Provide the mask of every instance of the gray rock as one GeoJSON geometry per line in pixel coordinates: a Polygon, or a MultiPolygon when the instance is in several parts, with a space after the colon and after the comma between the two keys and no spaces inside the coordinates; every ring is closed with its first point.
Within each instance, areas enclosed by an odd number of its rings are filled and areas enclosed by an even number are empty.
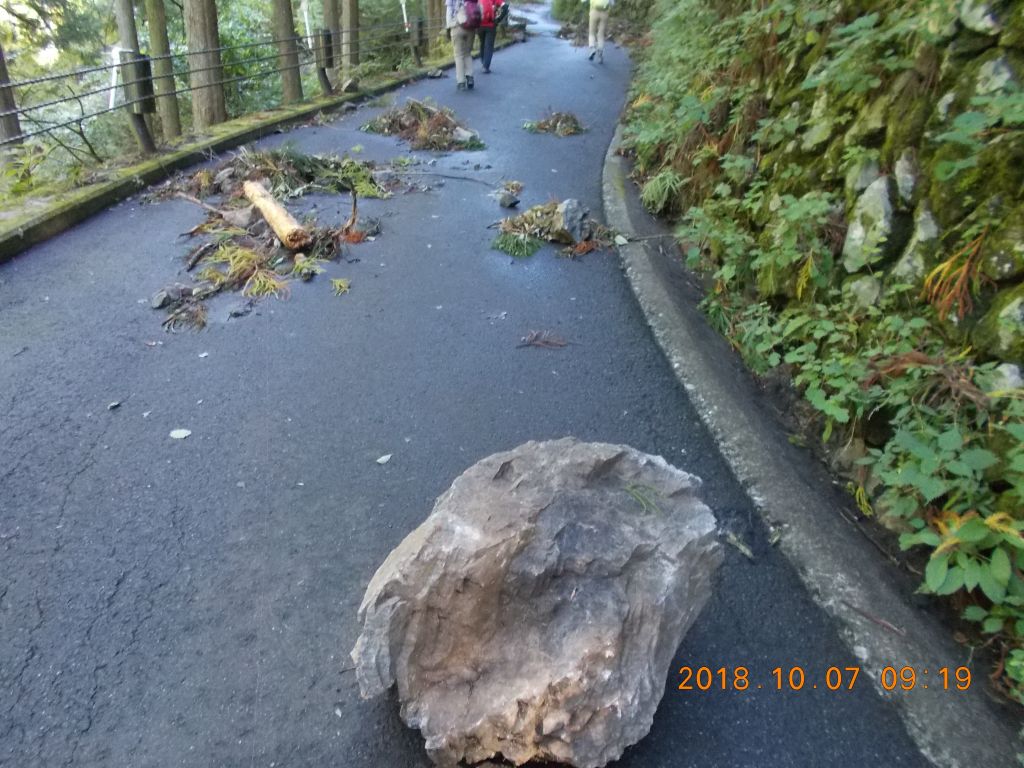
{"type": "Polygon", "coordinates": [[[810,151],[823,144],[830,138],[834,129],[834,122],[829,118],[828,105],[828,94],[825,89],[821,89],[814,103],[808,128],[803,135],[802,146],[803,151],[810,151]]]}
{"type": "Polygon", "coordinates": [[[878,278],[871,275],[862,275],[851,279],[844,283],[842,290],[845,295],[859,307],[866,308],[876,305],[881,297],[882,285],[878,278]]]}
{"type": "Polygon", "coordinates": [[[343,84],[341,90],[342,93],[355,93],[359,91],[359,80],[356,78],[348,78],[343,84]]]}
{"type": "Polygon", "coordinates": [[[472,131],[457,125],[453,131],[453,137],[455,141],[463,143],[475,140],[479,138],[478,134],[472,131]]]}
{"type": "Polygon", "coordinates": [[[343,112],[353,112],[357,110],[358,106],[353,102],[347,102],[343,104],[342,109],[343,112]]]}
{"type": "Polygon", "coordinates": [[[388,556],[370,582],[358,613],[363,629],[351,654],[362,696],[375,697],[397,682],[403,720],[422,731],[430,757],[437,765],[454,766],[461,760],[473,764],[500,756],[518,765],[531,760],[550,760],[588,768],[605,765],[647,734],[665,687],[666,675],[676,649],[709,597],[712,576],[721,560],[712,513],[697,498],[698,479],[626,446],[586,443],[569,439],[527,443],[511,451],[490,456],[465,471],[438,500],[431,515],[388,556]]]}
{"type": "Polygon", "coordinates": [[[231,185],[231,181],[234,175],[234,168],[231,167],[227,167],[218,172],[214,177],[213,184],[223,192],[229,192],[231,185]]]}
{"type": "Polygon", "coordinates": [[[569,198],[560,203],[556,211],[556,219],[548,237],[554,241],[568,244],[572,244],[588,240],[592,235],[592,223],[589,218],[589,210],[574,198],[569,198]]]}
{"type": "Polygon", "coordinates": [[[255,300],[250,299],[236,305],[229,310],[229,318],[238,318],[243,317],[251,313],[255,305],[255,300]]]}
{"type": "Polygon", "coordinates": [[[927,206],[922,204],[916,216],[913,235],[902,255],[892,269],[892,275],[899,280],[913,284],[922,284],[929,262],[937,251],[939,230],[934,218],[927,206]]]}
{"type": "Polygon", "coordinates": [[[508,191],[503,191],[498,198],[499,205],[504,208],[513,208],[519,204],[520,200],[516,195],[508,191]]]}
{"type": "Polygon", "coordinates": [[[907,147],[900,155],[896,162],[894,170],[898,194],[903,203],[908,204],[912,202],[919,175],[919,167],[915,150],[907,147]]]}
{"type": "Polygon", "coordinates": [[[982,96],[991,95],[1002,91],[1013,85],[1020,85],[1019,81],[1013,67],[1005,55],[985,61],[979,68],[975,84],[975,96],[982,96]]]}
{"type": "Polygon", "coordinates": [[[988,385],[987,389],[991,392],[1005,392],[1011,390],[1024,388],[1024,378],[1022,374],[1020,366],[1009,363],[1001,363],[995,370],[987,383],[988,385]]]}
{"type": "Polygon", "coordinates": [[[176,284],[165,288],[156,292],[151,299],[151,307],[154,309],[160,309],[177,303],[191,295],[191,288],[180,284],[176,284]]]}
{"type": "Polygon", "coordinates": [[[873,157],[865,157],[850,168],[845,177],[845,188],[848,196],[854,198],[865,190],[872,183],[879,178],[881,174],[878,160],[873,157]]]}
{"type": "Polygon", "coordinates": [[[964,27],[976,33],[994,36],[999,34],[1002,30],[1002,26],[993,12],[991,4],[982,0],[961,0],[958,10],[959,18],[964,27]]]}
{"type": "Polygon", "coordinates": [[[355,223],[355,229],[363,233],[368,237],[377,237],[382,231],[381,221],[380,217],[359,216],[355,223]]]}
{"type": "Polygon", "coordinates": [[[849,273],[854,273],[865,267],[882,259],[893,227],[894,218],[892,182],[889,177],[883,176],[871,183],[857,201],[849,223],[842,256],[844,266],[849,273]]]}
{"type": "Polygon", "coordinates": [[[441,69],[435,69],[428,72],[426,76],[429,78],[434,79],[445,78],[445,72],[441,69]]]}

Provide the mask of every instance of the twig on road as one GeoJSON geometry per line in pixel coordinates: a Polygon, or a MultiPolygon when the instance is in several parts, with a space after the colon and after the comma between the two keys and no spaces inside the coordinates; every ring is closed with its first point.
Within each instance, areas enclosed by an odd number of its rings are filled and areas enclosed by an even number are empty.
{"type": "Polygon", "coordinates": [[[846,600],[842,600],[843,604],[863,617],[876,624],[902,637],[907,637],[906,631],[898,627],[883,619],[874,616],[854,605],[846,600]]]}

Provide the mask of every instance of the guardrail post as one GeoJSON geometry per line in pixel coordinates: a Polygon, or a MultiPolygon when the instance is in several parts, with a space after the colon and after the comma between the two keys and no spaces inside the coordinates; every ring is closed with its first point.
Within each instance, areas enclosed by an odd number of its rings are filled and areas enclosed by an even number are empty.
{"type": "Polygon", "coordinates": [[[316,69],[319,82],[324,95],[329,96],[333,94],[333,87],[326,71],[334,67],[334,55],[332,45],[332,35],[330,29],[318,29],[314,41],[314,48],[316,69]]]}
{"type": "Polygon", "coordinates": [[[0,113],[10,113],[0,116],[0,141],[4,142],[0,147],[0,161],[9,153],[5,151],[22,142],[20,124],[17,112],[17,106],[13,89],[8,84],[10,80],[2,45],[0,45],[0,113]]]}

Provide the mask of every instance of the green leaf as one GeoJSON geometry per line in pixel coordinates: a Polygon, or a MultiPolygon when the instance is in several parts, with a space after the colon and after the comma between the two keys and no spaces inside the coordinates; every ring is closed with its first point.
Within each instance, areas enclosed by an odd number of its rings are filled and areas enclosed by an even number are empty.
{"type": "Polygon", "coordinates": [[[955,566],[950,568],[945,579],[939,589],[934,591],[939,595],[950,595],[962,589],[964,585],[964,570],[955,566]]]}
{"type": "Polygon", "coordinates": [[[941,450],[948,452],[956,451],[961,448],[963,444],[963,439],[958,430],[953,428],[940,435],[938,439],[938,445],[941,450]]]}
{"type": "Polygon", "coordinates": [[[972,518],[962,525],[955,533],[958,538],[967,543],[978,543],[988,536],[991,531],[980,518],[972,518]]]}
{"type": "Polygon", "coordinates": [[[993,603],[998,604],[1002,603],[1006,594],[1005,587],[995,580],[988,567],[979,567],[979,575],[978,584],[982,591],[993,603]]]}
{"type": "Polygon", "coordinates": [[[978,586],[982,570],[981,565],[978,561],[973,558],[969,559],[965,558],[965,562],[963,566],[965,571],[965,588],[969,591],[978,586]]]}
{"type": "Polygon", "coordinates": [[[915,485],[923,497],[924,501],[929,502],[944,494],[947,490],[947,485],[939,478],[932,476],[921,475],[916,480],[915,485]]]}
{"type": "Polygon", "coordinates": [[[989,570],[993,578],[1000,584],[1005,587],[1008,585],[1011,575],[1011,565],[1009,557],[1006,551],[1001,548],[997,548],[992,552],[989,565],[989,570]]]}
{"type": "Polygon", "coordinates": [[[984,620],[982,627],[982,631],[989,634],[994,634],[999,632],[1002,630],[1004,622],[1002,618],[992,616],[984,620]]]}
{"type": "Polygon", "coordinates": [[[960,457],[960,460],[976,471],[981,472],[990,467],[998,463],[998,458],[991,452],[987,450],[978,448],[974,448],[963,452],[960,457]]]}
{"type": "Polygon", "coordinates": [[[925,582],[928,587],[933,593],[937,593],[945,581],[947,575],[949,554],[945,553],[931,558],[928,563],[925,570],[925,582]]]}
{"type": "Polygon", "coordinates": [[[988,611],[983,607],[976,605],[970,605],[962,612],[962,618],[969,621],[978,622],[983,621],[988,615],[988,611]]]}

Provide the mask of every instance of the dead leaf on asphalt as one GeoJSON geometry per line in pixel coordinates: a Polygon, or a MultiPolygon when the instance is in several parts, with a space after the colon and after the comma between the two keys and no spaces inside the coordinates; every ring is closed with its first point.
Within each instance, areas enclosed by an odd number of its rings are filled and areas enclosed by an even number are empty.
{"type": "Polygon", "coordinates": [[[530,331],[527,335],[521,338],[521,343],[516,346],[519,348],[531,346],[550,349],[556,349],[563,348],[568,345],[567,341],[558,335],[550,331],[530,331]]]}
{"type": "Polygon", "coordinates": [[[175,429],[170,432],[169,436],[173,439],[181,440],[187,438],[192,434],[191,430],[185,429],[175,429]]]}
{"type": "Polygon", "coordinates": [[[379,457],[375,462],[381,465],[387,464],[392,458],[392,454],[386,454],[379,457]]]}

